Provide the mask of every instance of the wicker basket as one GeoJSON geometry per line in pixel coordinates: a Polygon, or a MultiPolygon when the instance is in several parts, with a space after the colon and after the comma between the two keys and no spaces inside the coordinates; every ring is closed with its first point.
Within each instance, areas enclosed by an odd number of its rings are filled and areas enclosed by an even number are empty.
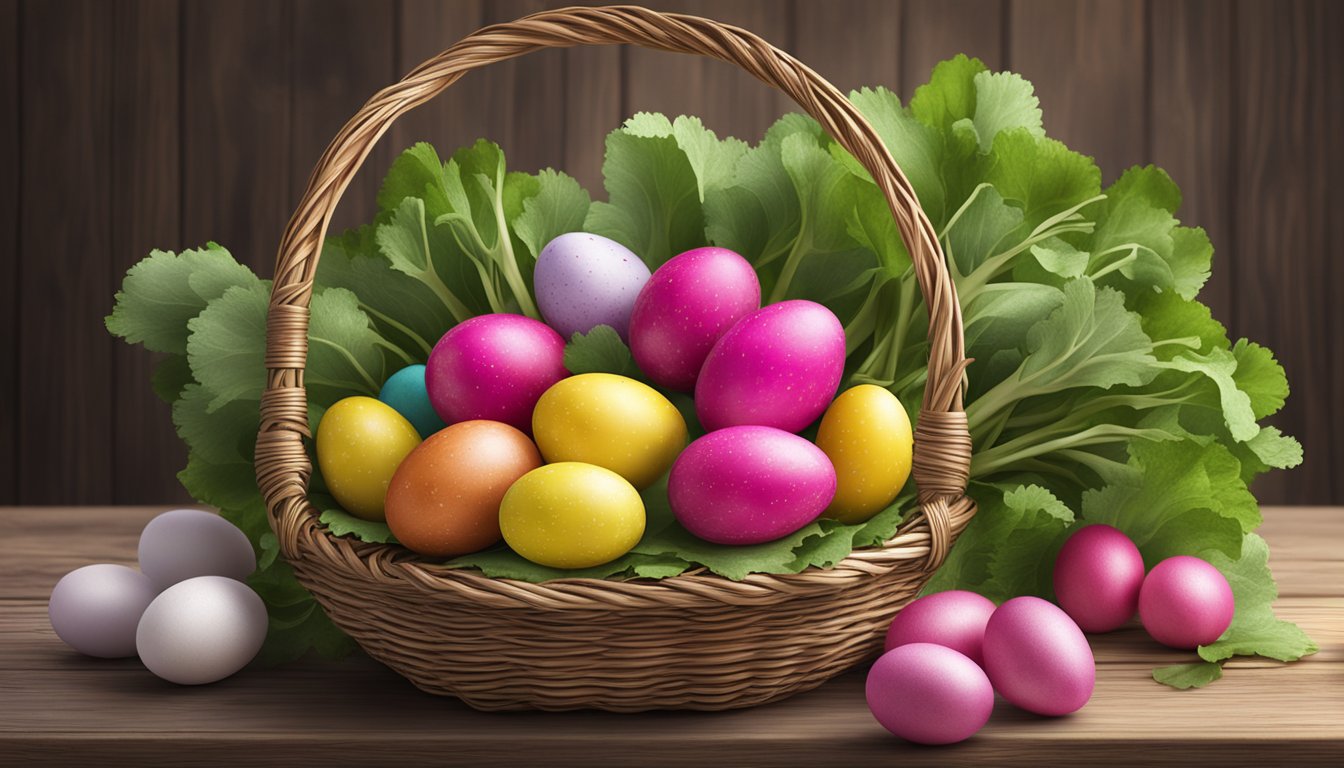
{"type": "Polygon", "coordinates": [[[960,310],[938,241],[908,182],[867,122],[835,88],[798,61],[745,30],[690,16],[659,13],[636,7],[556,9],[478,31],[373,96],[341,130],[319,161],[281,243],[268,315],[267,380],[255,459],[257,476],[283,556],[333,620],[369,653],[427,692],[453,695],[481,710],[593,708],[620,711],[674,708],[715,710],[756,705],[810,689],[877,653],[889,619],[918,592],[976,510],[965,494],[971,445],[961,398],[965,363],[960,310]],[[304,376],[309,299],[323,239],[339,197],[376,142],[400,115],[432,98],[473,69],[545,48],[632,43],[659,50],[702,55],[732,63],[789,95],[863,164],[884,192],[911,256],[930,315],[928,380],[916,429],[913,468],[920,507],[883,546],[859,550],[830,569],[811,569],[795,575],[755,575],[735,582],[700,571],[658,581],[569,579],[533,584],[427,563],[402,548],[330,536],[306,496],[311,466],[302,441],[308,434],[304,376]]]}

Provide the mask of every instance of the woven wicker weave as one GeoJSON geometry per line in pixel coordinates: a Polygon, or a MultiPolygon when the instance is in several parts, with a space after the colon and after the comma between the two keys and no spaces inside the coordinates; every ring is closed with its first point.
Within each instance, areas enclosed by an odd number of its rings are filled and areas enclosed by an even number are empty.
{"type": "Polygon", "coordinates": [[[722,709],[755,705],[812,688],[880,651],[883,630],[895,612],[916,594],[976,510],[965,494],[971,446],[961,399],[965,363],[960,308],[935,234],[908,182],[867,122],[837,90],[801,63],[745,30],[699,18],[628,7],[557,9],[479,30],[372,97],[343,128],[320,159],[281,243],[268,315],[267,374],[255,460],[257,475],[283,555],[333,620],[369,653],[429,692],[454,695],[480,710],[601,708],[620,712],[662,708],[722,709]],[[791,97],[867,168],[887,198],[913,262],[930,313],[928,381],[916,430],[913,469],[920,507],[885,545],[856,551],[831,569],[811,569],[795,575],[753,575],[736,583],[701,571],[657,581],[559,580],[535,585],[427,563],[401,548],[330,536],[306,496],[311,467],[302,440],[308,434],[304,379],[309,302],[322,241],[339,197],[378,139],[400,115],[427,101],[473,69],[545,48],[633,43],[653,49],[707,56],[737,65],[791,97]]]}

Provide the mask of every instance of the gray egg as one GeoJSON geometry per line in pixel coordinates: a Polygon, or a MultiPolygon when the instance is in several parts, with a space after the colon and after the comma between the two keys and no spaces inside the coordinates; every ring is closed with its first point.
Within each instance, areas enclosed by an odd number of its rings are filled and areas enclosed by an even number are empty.
{"type": "Polygon", "coordinates": [[[141,660],[152,673],[168,681],[185,685],[205,684],[224,679],[241,670],[258,653],[266,636],[268,623],[267,611],[260,597],[243,582],[220,576],[202,576],[183,581],[164,590],[145,610],[136,632],[135,643],[141,660]]]}
{"type": "Polygon", "coordinates": [[[82,567],[70,572],[59,581],[51,593],[48,609],[50,622],[58,637],[72,648],[86,655],[105,658],[121,658],[135,655],[137,626],[143,613],[159,593],[154,583],[142,573],[126,566],[110,564],[97,564],[82,567]]]}
{"type": "Polygon", "coordinates": [[[213,513],[195,509],[178,509],[163,513],[151,520],[142,533],[139,541],[138,554],[141,571],[155,582],[160,590],[190,578],[208,575],[221,576],[241,580],[246,579],[256,567],[255,553],[245,534],[230,522],[213,513]]]}

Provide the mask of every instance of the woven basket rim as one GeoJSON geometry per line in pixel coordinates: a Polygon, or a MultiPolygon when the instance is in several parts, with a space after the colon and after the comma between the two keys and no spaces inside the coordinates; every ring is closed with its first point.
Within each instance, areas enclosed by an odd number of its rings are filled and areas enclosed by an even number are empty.
{"type": "Polygon", "coordinates": [[[938,239],[910,184],[867,121],[832,85],[795,59],[747,30],[694,16],[656,12],[635,5],[554,9],[478,30],[374,95],[334,138],[316,166],[279,247],[267,321],[267,380],[261,403],[261,423],[254,462],[270,522],[286,561],[295,562],[310,557],[367,574],[370,580],[387,584],[405,582],[425,591],[457,591],[498,607],[590,608],[619,605],[768,604],[802,594],[825,592],[913,565],[927,577],[943,561],[954,539],[975,513],[975,503],[965,495],[972,448],[962,403],[965,364],[960,305],[938,239]],[[929,315],[930,360],[921,411],[915,427],[913,476],[920,495],[892,538],[878,546],[859,548],[830,568],[811,567],[794,574],[754,573],[737,582],[701,569],[662,579],[564,578],[538,583],[486,576],[479,570],[428,563],[399,545],[377,544],[331,534],[307,495],[311,466],[302,441],[310,436],[303,378],[307,354],[308,307],[321,246],[336,202],[377,141],[397,117],[437,95],[470,70],[545,48],[603,44],[633,44],[660,50],[703,55],[737,65],[790,96],[865,167],[886,196],[911,257],[929,315]]]}

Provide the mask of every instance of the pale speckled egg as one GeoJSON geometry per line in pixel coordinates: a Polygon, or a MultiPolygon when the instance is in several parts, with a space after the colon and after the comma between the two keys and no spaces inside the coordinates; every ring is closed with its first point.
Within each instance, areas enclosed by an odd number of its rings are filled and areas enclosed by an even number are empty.
{"type": "Polygon", "coordinates": [[[141,570],[161,590],[186,579],[206,575],[217,575],[244,581],[256,568],[256,560],[254,549],[244,533],[235,525],[214,513],[196,509],[179,509],[162,513],[150,521],[141,533],[138,546],[138,557],[141,570]]]}
{"type": "Polygon", "coordinates": [[[59,638],[72,648],[85,655],[104,658],[120,658],[134,656],[136,652],[136,628],[142,615],[159,592],[151,579],[142,573],[126,566],[111,564],[96,564],[79,568],[63,576],[51,592],[48,609],[50,623],[59,638]]]}
{"type": "Polygon", "coordinates": [[[499,422],[475,420],[452,424],[428,438],[403,459],[388,488],[385,511],[387,524],[400,543],[420,554],[438,557],[450,557],[476,552],[500,541],[499,508],[505,493],[519,477],[542,465],[542,458],[532,441],[519,430],[499,422]]]}
{"type": "Polygon", "coordinates": [[[669,502],[678,521],[695,536],[714,543],[737,545],[759,544],[789,535],[816,519],[832,500],[837,481],[831,462],[821,450],[803,438],[775,428],[758,426],[737,426],[712,432],[692,442],[675,462],[669,476],[669,502]]]}
{"type": "Polygon", "coordinates": [[[685,421],[679,410],[658,391],[639,381],[610,373],[588,373],[570,377],[555,384],[539,400],[533,415],[533,433],[542,455],[550,463],[569,461],[589,463],[615,471],[638,489],[645,489],[666,472],[686,444],[688,433],[685,421]]]}
{"type": "Polygon", "coordinates": [[[837,475],[837,492],[825,515],[849,524],[863,522],[889,506],[903,488],[911,472],[913,452],[913,434],[908,414],[895,395],[885,388],[863,383],[840,394],[826,411],[819,426],[816,443],[831,460],[837,475]]]}
{"type": "Polygon", "coordinates": [[[652,381],[667,388],[689,392],[693,390],[704,361],[719,338],[743,317],[759,308],[761,296],[759,280],[750,263],[733,251],[717,247],[704,247],[687,251],[672,258],[657,269],[639,294],[630,321],[630,346],[635,363],[652,381]]]}
{"type": "Polygon", "coordinates": [[[387,404],[369,397],[355,396],[342,399],[327,409],[318,425],[315,443],[318,461],[322,476],[330,493],[345,510],[365,520],[384,521],[384,503],[389,482],[400,463],[421,441],[419,434],[407,420],[387,404]]]}
{"type": "Polygon", "coordinates": [[[478,419],[503,422],[530,434],[532,412],[538,399],[549,388],[568,374],[563,361],[565,342],[558,333],[544,323],[524,316],[500,313],[469,318],[451,329],[438,341],[427,362],[426,382],[431,404],[447,424],[478,419]]]}
{"type": "Polygon", "coordinates": [[[998,607],[987,622],[983,642],[984,668],[995,689],[1014,706],[1040,715],[1061,716],[1078,710],[1090,699],[1095,683],[1095,659],[1084,634],[1067,614],[1052,603],[1034,596],[1023,596],[1008,600],[998,607]]]}
{"type": "Polygon", "coordinates": [[[992,712],[994,701],[993,687],[983,670],[966,656],[944,646],[927,643],[911,643],[889,650],[870,668],[865,685],[866,700],[871,712],[881,725],[897,736],[916,743],[938,745],[960,742],[972,736],[986,724],[992,712]]]}
{"type": "Polygon", "coordinates": [[[267,634],[268,617],[264,602],[250,587],[236,580],[215,576],[203,576],[181,582],[162,592],[145,611],[136,631],[136,647],[141,660],[152,673],[168,681],[184,685],[194,685],[215,682],[235,674],[257,655],[267,634]]]}
{"type": "Polygon", "coordinates": [[[631,313],[637,298],[650,277],[648,266],[631,250],[609,238],[583,232],[571,232],[556,237],[546,245],[538,256],[534,272],[534,284],[538,307],[546,322],[566,339],[577,333],[587,333],[598,325],[609,325],[624,339],[628,339],[631,313]]]}
{"type": "Polygon", "coordinates": [[[505,541],[516,553],[532,562],[553,568],[570,569],[593,567],[609,562],[625,554],[638,543],[644,532],[646,520],[645,509],[638,491],[618,474],[602,467],[578,462],[561,462],[540,467],[524,475],[506,492],[500,508],[499,523],[505,541]]]}
{"type": "Polygon", "coordinates": [[[761,425],[797,433],[819,418],[835,395],[843,372],[845,353],[845,330],[830,309],[808,300],[791,300],[769,305],[744,317],[719,339],[706,359],[695,386],[695,405],[700,422],[709,431],[740,425],[761,425]]]}

